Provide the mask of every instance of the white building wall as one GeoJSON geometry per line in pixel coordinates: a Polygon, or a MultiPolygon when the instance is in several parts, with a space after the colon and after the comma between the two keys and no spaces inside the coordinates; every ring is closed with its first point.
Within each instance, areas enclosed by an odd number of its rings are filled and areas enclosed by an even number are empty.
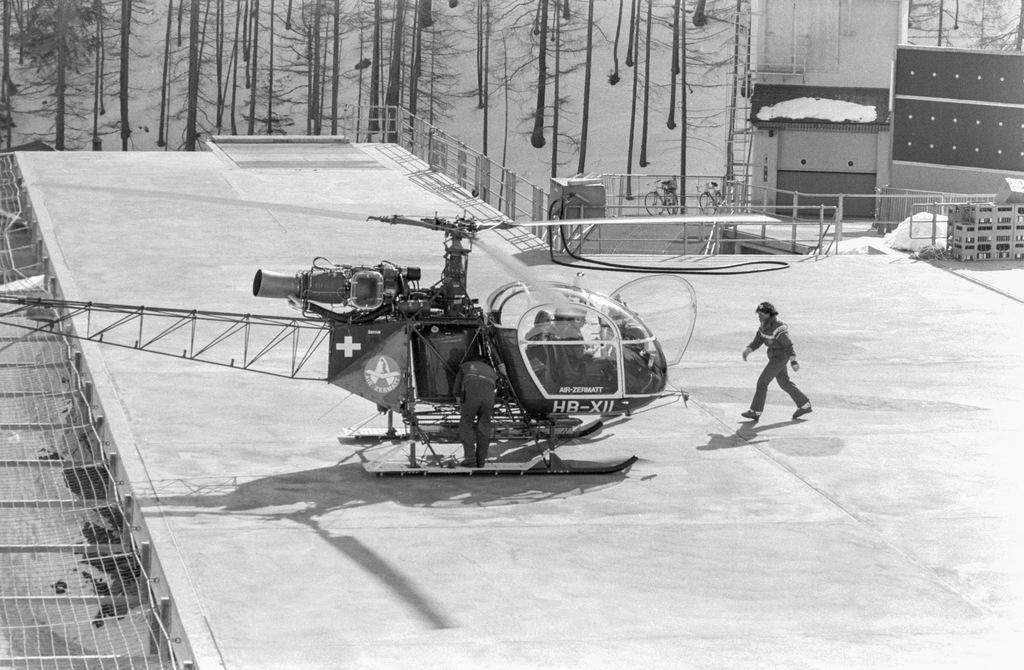
{"type": "Polygon", "coordinates": [[[905,39],[909,0],[752,0],[752,68],[757,74],[758,81],[804,85],[887,88],[890,84],[891,63],[896,45],[905,39]]]}

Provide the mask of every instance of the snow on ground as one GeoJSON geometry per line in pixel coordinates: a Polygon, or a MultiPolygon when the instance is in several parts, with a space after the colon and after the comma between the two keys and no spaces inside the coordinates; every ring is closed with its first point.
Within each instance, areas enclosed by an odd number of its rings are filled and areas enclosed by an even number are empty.
{"type": "Polygon", "coordinates": [[[896,250],[916,252],[928,247],[934,247],[938,249],[946,249],[947,227],[948,221],[946,215],[934,215],[928,212],[918,212],[900,223],[895,230],[885,236],[883,241],[886,246],[896,250]]]}

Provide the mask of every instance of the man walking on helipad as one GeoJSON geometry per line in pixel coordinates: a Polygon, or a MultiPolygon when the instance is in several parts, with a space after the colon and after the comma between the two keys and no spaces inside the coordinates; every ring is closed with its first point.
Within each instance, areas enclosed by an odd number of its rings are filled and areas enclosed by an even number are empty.
{"type": "Polygon", "coordinates": [[[752,341],[742,353],[743,360],[746,361],[750,353],[765,344],[769,360],[758,379],[755,394],[749,410],[740,415],[754,421],[758,421],[765,405],[768,386],[773,379],[777,380],[779,385],[793,400],[798,407],[792,416],[794,420],[812,411],[809,399],[790,379],[786,367],[788,362],[794,371],[800,370],[793,345],[788,333],[788,326],[777,318],[779,313],[771,303],[766,301],[759,304],[756,309],[760,324],[752,341]]]}

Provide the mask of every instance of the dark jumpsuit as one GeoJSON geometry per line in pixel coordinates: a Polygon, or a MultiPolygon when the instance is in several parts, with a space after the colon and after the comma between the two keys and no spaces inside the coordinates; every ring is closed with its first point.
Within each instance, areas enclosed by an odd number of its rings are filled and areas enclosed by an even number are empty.
{"type": "Polygon", "coordinates": [[[493,368],[483,360],[473,360],[462,363],[453,384],[454,395],[461,401],[461,414],[459,428],[459,436],[464,448],[464,459],[471,463],[475,462],[478,467],[483,467],[486,460],[491,436],[491,419],[494,405],[497,376],[493,368]]]}
{"type": "Polygon", "coordinates": [[[790,359],[795,357],[795,350],[788,334],[788,326],[773,316],[760,326],[748,348],[753,351],[765,343],[768,358],[768,362],[758,379],[755,394],[750,407],[755,412],[762,412],[765,404],[768,386],[773,379],[777,380],[779,385],[791,398],[799,408],[810,401],[789,378],[787,364],[790,359]]]}

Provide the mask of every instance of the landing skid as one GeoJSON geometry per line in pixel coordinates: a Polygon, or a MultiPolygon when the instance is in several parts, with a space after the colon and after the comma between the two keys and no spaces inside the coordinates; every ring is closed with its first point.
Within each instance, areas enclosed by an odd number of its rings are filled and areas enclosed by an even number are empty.
{"type": "Polygon", "coordinates": [[[435,464],[416,464],[393,462],[367,462],[363,465],[367,472],[380,476],[448,476],[459,475],[463,476],[540,475],[557,475],[612,474],[628,469],[638,458],[634,455],[623,461],[610,463],[586,463],[563,460],[551,452],[546,455],[538,455],[529,461],[520,463],[499,462],[487,463],[483,468],[471,468],[460,466],[455,458],[441,459],[435,464]]]}
{"type": "MultiPolygon", "coordinates": [[[[368,429],[364,426],[369,420],[347,430],[346,435],[338,440],[379,439],[390,441],[393,445],[373,460],[363,460],[364,470],[378,476],[435,475],[458,475],[467,476],[609,474],[626,470],[637,460],[636,456],[613,462],[593,462],[565,460],[556,455],[554,450],[569,440],[590,436],[601,430],[605,423],[599,416],[587,422],[578,417],[564,417],[541,425],[527,426],[496,422],[494,440],[513,440],[531,439],[532,444],[523,445],[537,454],[527,460],[512,455],[512,460],[498,460],[489,462],[482,467],[465,467],[461,465],[461,447],[454,453],[435,450],[438,443],[458,444],[458,423],[440,421],[420,424],[413,437],[396,430],[390,411],[387,430],[383,435],[381,429],[368,429]]],[[[512,452],[505,452],[502,457],[506,457],[512,452]]]]}

